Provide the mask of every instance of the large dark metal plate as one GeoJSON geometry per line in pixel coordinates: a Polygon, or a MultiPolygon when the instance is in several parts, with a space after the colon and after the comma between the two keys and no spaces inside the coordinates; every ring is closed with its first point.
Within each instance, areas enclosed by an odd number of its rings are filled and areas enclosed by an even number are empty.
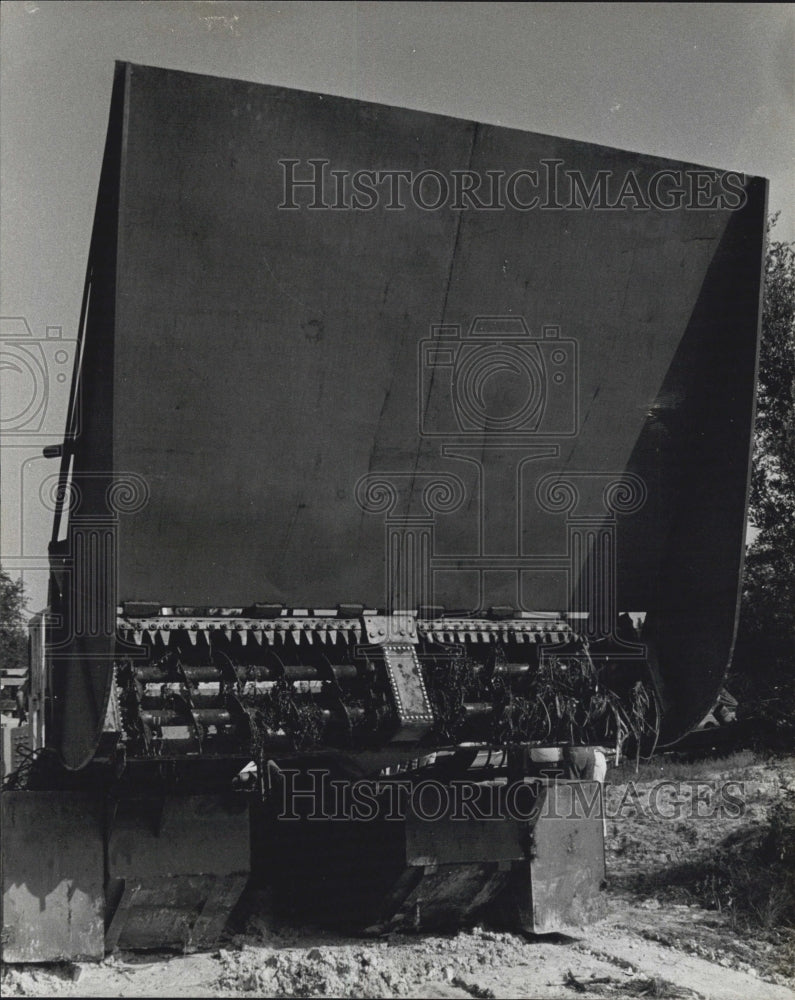
{"type": "Polygon", "coordinates": [[[231,811],[219,796],[174,796],[147,799],[139,796],[119,800],[110,812],[107,855],[108,874],[110,878],[142,878],[180,874],[224,875],[247,872],[249,867],[249,824],[247,803],[231,811]]]}
{"type": "Polygon", "coordinates": [[[214,944],[246,884],[250,864],[248,807],[232,809],[216,796],[170,796],[163,799],[125,798],[111,805],[108,820],[107,869],[109,910],[112,914],[107,931],[106,948],[190,950],[214,944]]]}
{"type": "Polygon", "coordinates": [[[516,901],[519,920],[524,929],[534,934],[565,933],[584,927],[605,914],[604,882],[605,874],[604,837],[600,787],[594,782],[560,782],[547,785],[538,820],[533,830],[533,858],[528,866],[515,866],[511,883],[511,891],[516,901]]]}
{"type": "MultiPolygon", "coordinates": [[[[591,183],[605,170],[619,184],[630,175],[644,191],[662,169],[684,177],[689,165],[588,144],[346,99],[124,64],[118,71],[97,215],[75,471],[84,496],[75,516],[111,513],[118,543],[106,570],[108,608],[123,600],[147,599],[168,605],[243,606],[257,600],[320,608],[351,601],[378,608],[387,604],[384,514],[364,513],[356,485],[366,474],[398,477],[397,515],[422,515],[424,490],[434,476],[459,477],[464,502],[434,519],[433,553],[448,560],[433,573],[433,602],[468,610],[493,605],[555,609],[592,600],[580,582],[594,573],[587,547],[568,565],[566,515],[538,499],[540,477],[577,473],[578,509],[605,527],[604,479],[630,471],[646,485],[645,504],[615,520],[615,609],[650,611],[669,738],[683,733],[706,712],[725,672],[732,640],[743,545],[765,207],[765,183],[748,178],[742,208],[624,208],[475,211],[450,207],[389,209],[384,198],[369,211],[285,210],[281,160],[329,160],[330,169],[510,172],[557,161],[591,183]],[[521,442],[450,426],[450,379],[429,377],[422,348],[434,325],[457,325],[463,337],[477,316],[523,317],[534,339],[552,324],[569,346],[562,385],[551,382],[552,347],[542,345],[548,403],[542,423],[523,428],[521,442]],[[108,511],[105,500],[110,472],[133,483],[108,511]],[[548,556],[555,565],[514,568],[516,556],[548,556]],[[509,561],[478,573],[471,563],[477,554],[509,561]]],[[[97,660],[107,645],[101,636],[81,645],[92,665],[64,672],[67,708],[58,740],[73,766],[87,758],[100,722],[108,672],[97,660]]],[[[76,600],[95,600],[87,585],[76,600]]]]}
{"type": "Polygon", "coordinates": [[[1,844],[3,895],[2,932],[2,961],[12,963],[100,960],[104,955],[103,828],[102,803],[98,799],[76,793],[4,791],[0,797],[2,805],[2,839],[1,844]]]}

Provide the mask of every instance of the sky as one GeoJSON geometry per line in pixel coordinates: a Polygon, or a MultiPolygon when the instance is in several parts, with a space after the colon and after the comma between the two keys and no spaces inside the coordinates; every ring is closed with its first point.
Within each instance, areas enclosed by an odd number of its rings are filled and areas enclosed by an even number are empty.
{"type": "MultiPolygon", "coordinates": [[[[0,8],[0,312],[6,344],[17,338],[24,319],[34,339],[50,337],[45,354],[51,370],[42,439],[32,444],[3,437],[1,562],[9,572],[24,576],[33,608],[43,607],[46,591],[46,550],[51,516],[41,498],[41,444],[56,443],[65,421],[66,385],[54,379],[57,329],[68,353],[77,328],[115,59],[371,100],[572,138],[769,177],[771,212],[781,212],[776,236],[795,240],[795,4],[358,3],[181,2],[6,0],[0,8]]],[[[16,412],[6,378],[3,413],[16,412]]]]}

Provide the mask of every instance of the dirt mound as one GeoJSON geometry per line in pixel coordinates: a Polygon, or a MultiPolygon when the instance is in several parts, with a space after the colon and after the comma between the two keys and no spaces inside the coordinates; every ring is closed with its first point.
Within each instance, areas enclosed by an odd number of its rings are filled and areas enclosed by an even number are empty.
{"type": "MultiPolygon", "coordinates": [[[[517,936],[477,928],[449,937],[417,938],[394,936],[387,941],[350,944],[319,944],[309,947],[263,948],[245,943],[240,951],[221,951],[222,972],[218,981],[219,987],[270,996],[323,997],[345,997],[411,996],[426,984],[436,982],[466,989],[492,967],[524,964],[522,950],[526,943],[517,936]]],[[[481,995],[495,995],[485,991],[481,995]]]]}

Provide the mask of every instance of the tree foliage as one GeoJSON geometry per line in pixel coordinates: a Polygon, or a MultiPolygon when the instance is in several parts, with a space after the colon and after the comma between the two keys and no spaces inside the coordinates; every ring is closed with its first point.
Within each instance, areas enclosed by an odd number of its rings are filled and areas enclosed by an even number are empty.
{"type": "Polygon", "coordinates": [[[27,643],[27,631],[25,611],[27,602],[24,593],[24,587],[21,578],[15,581],[0,568],[0,667],[4,670],[11,668],[26,668],[28,664],[27,643]]]}
{"type": "Polygon", "coordinates": [[[760,540],[766,545],[779,541],[790,547],[795,540],[795,245],[771,239],[775,217],[768,226],[768,246],[765,270],[765,287],[759,364],[751,503],[751,522],[761,531],[760,540]]]}
{"type": "Polygon", "coordinates": [[[778,720],[791,719],[795,708],[795,244],[773,240],[774,217],[769,223],[757,394],[757,406],[749,515],[751,523],[758,533],[747,550],[739,630],[730,684],[744,706],[746,713],[778,720]]]}

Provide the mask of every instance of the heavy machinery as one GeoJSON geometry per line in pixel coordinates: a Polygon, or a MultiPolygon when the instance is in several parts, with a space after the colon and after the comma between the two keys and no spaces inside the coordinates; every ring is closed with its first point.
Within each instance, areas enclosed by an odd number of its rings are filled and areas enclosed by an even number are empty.
{"type": "Polygon", "coordinates": [[[112,96],[65,441],[46,450],[53,510],[50,605],[32,626],[30,726],[36,755],[3,794],[4,960],[96,959],[113,947],[204,947],[216,940],[246,884],[271,886],[283,911],[371,932],[492,918],[538,933],[580,926],[598,913],[605,863],[591,748],[671,744],[700,722],[724,681],[734,634],[745,527],[766,200],[764,180],[577,142],[348,99],[119,63],[112,96]]]}

